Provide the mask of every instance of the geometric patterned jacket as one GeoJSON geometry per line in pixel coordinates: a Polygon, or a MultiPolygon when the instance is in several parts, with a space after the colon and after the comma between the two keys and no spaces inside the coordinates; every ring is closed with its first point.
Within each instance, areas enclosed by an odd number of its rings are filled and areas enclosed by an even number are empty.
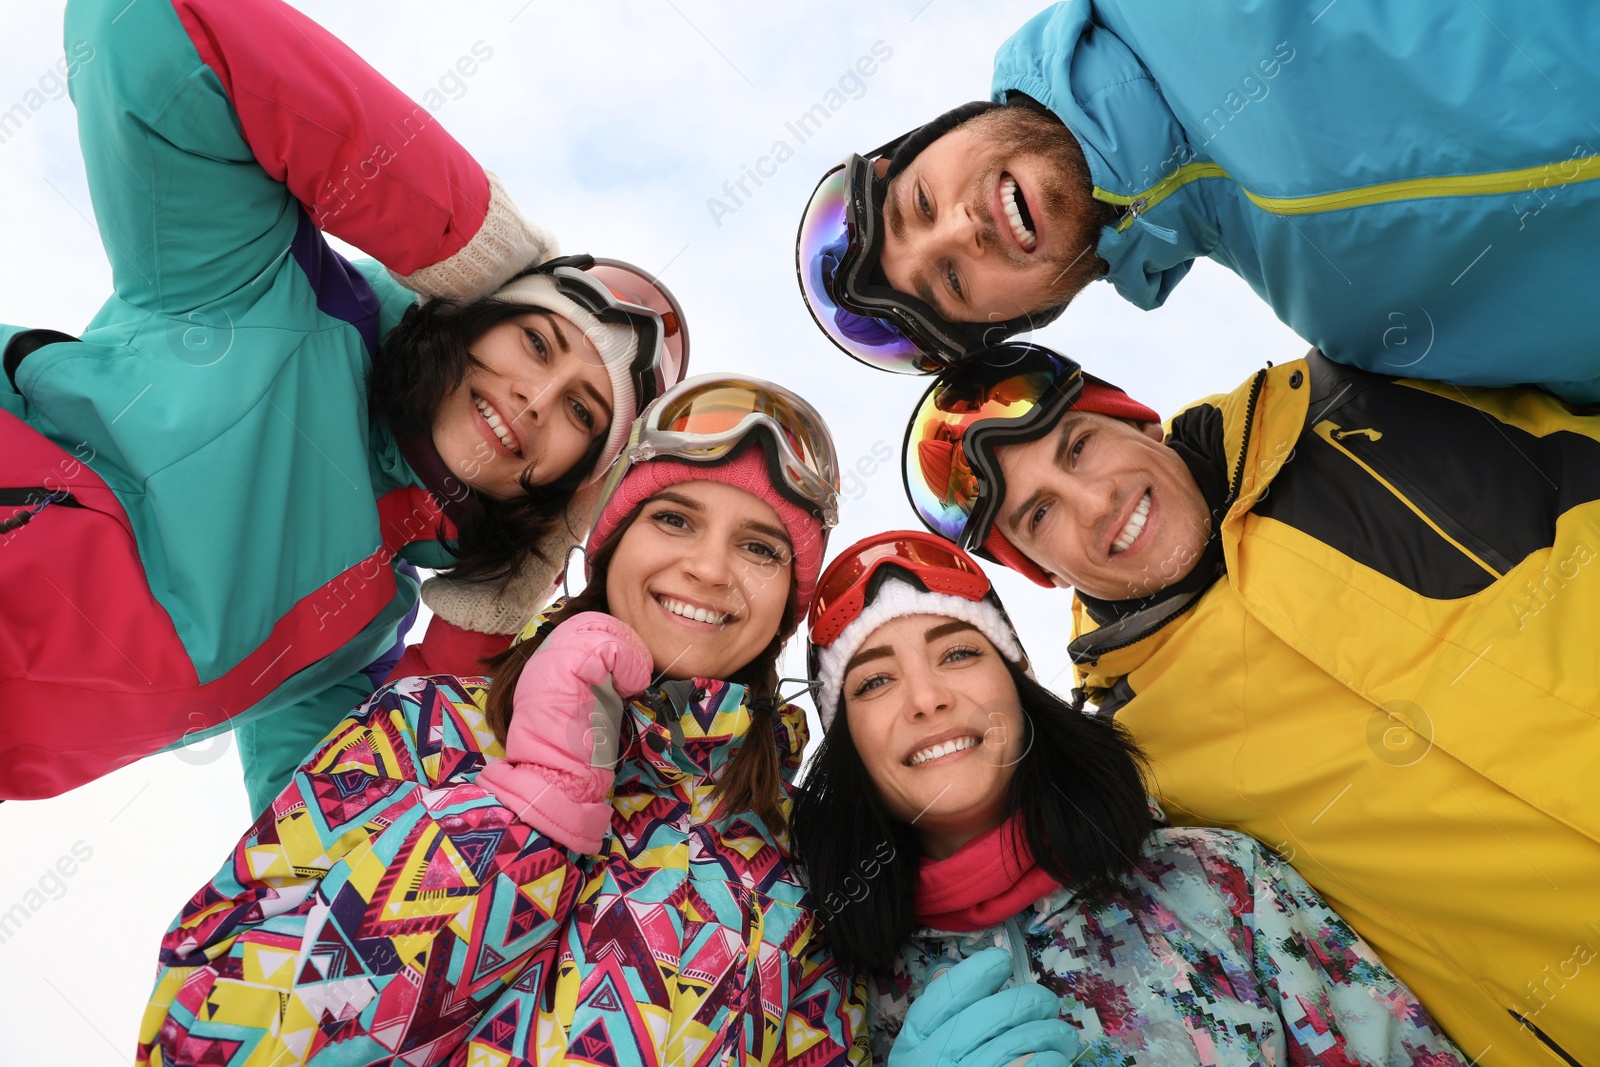
{"type": "Polygon", "coordinates": [[[1061,997],[1060,1017],[1077,1028],[1082,1050],[1073,1067],[1242,1067],[1312,1064],[1330,1067],[1466,1067],[1466,1059],[1413,996],[1325,901],[1278,855],[1243,834],[1219,829],[1159,828],[1146,838],[1135,868],[1120,891],[1097,908],[1076,903],[1070,890],[1057,889],[1000,926],[969,934],[919,929],[890,974],[868,979],[868,1017],[876,1063],[883,1064],[911,1001],[938,972],[990,946],[1009,947],[1015,964],[1011,985],[1037,981],[1061,997]]]}
{"type": "MultiPolygon", "coordinates": [[[[616,780],[612,832],[600,857],[570,852],[518,821],[474,780],[488,757],[502,755],[480,708],[488,679],[441,676],[402,679],[380,689],[334,731],[247,834],[213,880],[190,900],[162,941],[159,975],[141,1028],[138,1062],[236,1067],[385,1063],[493,1067],[560,1062],[633,1067],[663,1065],[864,1063],[868,1058],[860,984],[843,980],[822,940],[787,851],[752,813],[717,813],[706,795],[749,731],[742,686],[707,679],[658,687],[626,708],[628,746],[616,780]]],[[[774,734],[785,762],[785,803],[806,740],[803,711],[786,705],[774,734]]]]}

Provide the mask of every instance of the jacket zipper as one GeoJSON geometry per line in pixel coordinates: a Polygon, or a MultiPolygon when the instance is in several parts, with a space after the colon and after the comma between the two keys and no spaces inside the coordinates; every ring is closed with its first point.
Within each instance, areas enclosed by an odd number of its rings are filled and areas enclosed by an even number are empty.
{"type": "MultiPolygon", "coordinates": [[[[1600,154],[1536,166],[1481,174],[1409,179],[1302,197],[1270,197],[1256,194],[1240,186],[1240,190],[1254,205],[1274,215],[1305,215],[1401,200],[1527,192],[1600,178],[1600,154]],[[1572,175],[1564,173],[1566,162],[1575,165],[1572,175]]],[[[1221,165],[1209,163],[1189,163],[1153,186],[1130,196],[1094,188],[1094,198],[1130,209],[1116,227],[1120,233],[1137,223],[1148,224],[1142,217],[1144,213],[1192,181],[1210,178],[1233,178],[1221,165]]]]}
{"type": "Polygon", "coordinates": [[[1031,984],[1035,981],[1030,967],[1026,942],[1013,916],[1007,919],[1004,924],[1010,954],[1012,958],[1012,978],[1016,986],[1031,984]]]}
{"type": "Polygon", "coordinates": [[[0,489],[0,507],[18,507],[28,509],[0,521],[0,533],[9,533],[27,524],[34,517],[52,504],[70,507],[84,507],[70,492],[39,487],[28,488],[0,489]]]}
{"type": "Polygon", "coordinates": [[[1473,562],[1496,579],[1502,578],[1511,565],[1497,552],[1480,542],[1469,548],[1468,541],[1477,541],[1458,523],[1447,515],[1410,481],[1382,461],[1378,455],[1370,453],[1364,458],[1344,443],[1348,439],[1372,440],[1346,431],[1330,420],[1325,419],[1313,428],[1317,435],[1361,468],[1437,534],[1473,562]]]}
{"type": "Polygon", "coordinates": [[[1568,1053],[1540,1028],[1529,1019],[1517,1012],[1507,1009],[1509,1014],[1532,1033],[1535,1038],[1543,1044],[1564,1062],[1572,1067],[1583,1067],[1583,1065],[1568,1053]]]}

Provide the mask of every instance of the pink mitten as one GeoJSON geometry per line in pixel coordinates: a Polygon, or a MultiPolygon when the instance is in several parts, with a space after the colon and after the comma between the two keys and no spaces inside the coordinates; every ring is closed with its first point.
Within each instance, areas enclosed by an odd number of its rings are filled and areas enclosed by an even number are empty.
{"type": "Polygon", "coordinates": [[[627,624],[601,612],[584,612],[563,622],[527,661],[516,684],[513,715],[505,745],[506,759],[490,761],[477,779],[520,820],[575,851],[598,854],[610,823],[611,807],[607,797],[615,778],[623,700],[637,695],[647,688],[654,670],[650,654],[639,637],[627,624]]]}

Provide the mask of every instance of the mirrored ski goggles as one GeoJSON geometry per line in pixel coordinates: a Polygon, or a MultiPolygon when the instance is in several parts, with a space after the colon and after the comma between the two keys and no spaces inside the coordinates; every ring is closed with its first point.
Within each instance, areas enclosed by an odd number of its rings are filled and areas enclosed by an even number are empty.
{"type": "Polygon", "coordinates": [[[933,374],[952,364],[969,347],[965,329],[947,323],[920,300],[874,280],[882,241],[881,195],[871,160],[854,154],[825,175],[813,193],[801,220],[796,247],[797,274],[803,298],[815,322],[842,351],[873,368],[899,373],[933,374]]]}
{"type": "Polygon", "coordinates": [[[903,481],[912,507],[930,530],[970,551],[983,543],[1004,497],[1004,481],[994,455],[995,446],[1030,441],[1048,432],[1081,392],[1084,378],[1077,363],[1052,351],[1028,343],[1009,343],[977,354],[941,375],[920,400],[909,422],[903,448],[903,481]]]}
{"type": "Polygon", "coordinates": [[[607,480],[601,499],[603,508],[631,465],[664,457],[708,465],[728,459],[757,431],[773,446],[766,449],[776,488],[821,516],[825,531],[837,524],[839,472],[835,448],[824,419],[807,401],[781,386],[755,378],[702,375],[677,384],[651,403],[634,423],[629,442],[607,480]]]}
{"type": "Polygon", "coordinates": [[[889,531],[857,542],[830,563],[821,576],[809,615],[810,642],[815,647],[828,648],[861,612],[874,594],[877,582],[897,570],[910,575],[929,592],[950,594],[979,602],[991,593],[991,583],[977,563],[950,541],[920,531],[889,531]]]}
{"type": "Polygon", "coordinates": [[[634,330],[639,342],[630,370],[640,407],[662,394],[670,386],[682,380],[687,368],[689,347],[686,323],[680,306],[672,294],[658,279],[636,266],[623,261],[584,255],[559,257],[520,272],[516,278],[539,273],[549,274],[560,292],[605,322],[625,324],[634,330]]]}

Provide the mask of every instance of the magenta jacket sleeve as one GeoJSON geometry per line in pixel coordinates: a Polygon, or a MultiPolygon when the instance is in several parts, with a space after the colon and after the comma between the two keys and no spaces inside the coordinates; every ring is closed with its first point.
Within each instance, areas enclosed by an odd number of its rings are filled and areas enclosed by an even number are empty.
{"type": "Polygon", "coordinates": [[[554,238],[524,220],[498,183],[435,119],[320,25],[279,0],[170,0],[200,57],[219,78],[237,114],[244,137],[260,166],[301,201],[318,227],[364,250],[421,293],[469,298],[489,294],[517,271],[557,253],[554,238]]]}

